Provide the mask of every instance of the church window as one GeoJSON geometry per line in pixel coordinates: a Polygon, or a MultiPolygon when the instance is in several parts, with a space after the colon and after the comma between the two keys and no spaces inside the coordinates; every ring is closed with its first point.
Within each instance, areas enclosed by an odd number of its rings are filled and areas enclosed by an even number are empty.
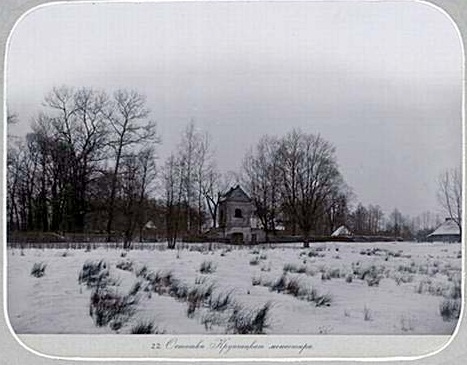
{"type": "Polygon", "coordinates": [[[242,213],[241,209],[237,209],[239,208],[235,209],[234,217],[237,218],[242,218],[242,213]]]}

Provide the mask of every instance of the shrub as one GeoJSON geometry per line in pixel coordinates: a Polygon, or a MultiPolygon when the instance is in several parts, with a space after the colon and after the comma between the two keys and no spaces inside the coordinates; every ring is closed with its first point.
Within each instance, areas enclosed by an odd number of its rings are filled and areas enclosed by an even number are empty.
{"type": "Polygon", "coordinates": [[[125,260],[127,261],[121,261],[118,263],[116,265],[117,268],[126,271],[133,271],[133,262],[129,260],[125,260]]]}
{"type": "Polygon", "coordinates": [[[39,278],[45,275],[45,270],[47,265],[41,262],[42,263],[34,263],[33,267],[32,267],[30,275],[35,276],[33,277],[39,278]]]}
{"type": "Polygon", "coordinates": [[[201,323],[205,326],[206,331],[207,331],[211,330],[214,325],[220,326],[224,326],[226,321],[225,316],[220,314],[221,313],[213,312],[209,312],[205,314],[204,314],[201,319],[201,323]]]}
{"type": "Polygon", "coordinates": [[[339,268],[334,268],[336,269],[331,269],[329,273],[330,277],[333,278],[339,278],[341,277],[341,273],[339,268]]]}
{"type": "Polygon", "coordinates": [[[179,281],[174,279],[173,281],[172,279],[171,285],[169,289],[169,294],[174,297],[180,300],[185,300],[188,294],[188,286],[185,284],[179,281]]]}
{"type": "Polygon", "coordinates": [[[166,333],[162,330],[160,330],[157,326],[156,327],[153,321],[139,321],[138,323],[131,328],[131,334],[161,334],[166,333]]]}
{"type": "Polygon", "coordinates": [[[253,277],[252,280],[252,286],[258,286],[262,284],[262,280],[261,277],[253,277]]]}
{"type": "Polygon", "coordinates": [[[259,257],[257,256],[255,257],[251,259],[250,258],[249,264],[253,266],[255,266],[259,264],[259,257]]]}
{"type": "Polygon", "coordinates": [[[217,311],[223,311],[229,307],[232,302],[232,292],[227,292],[229,293],[222,293],[218,294],[215,298],[212,296],[210,296],[208,305],[209,305],[210,310],[217,311]]]}
{"type": "Polygon", "coordinates": [[[372,265],[371,267],[367,268],[357,267],[359,268],[354,268],[354,273],[360,280],[364,280],[367,282],[368,286],[378,286],[380,282],[383,277],[382,273],[384,272],[384,267],[376,268],[376,266],[372,265]]]}
{"type": "Polygon", "coordinates": [[[214,272],[216,268],[212,261],[204,261],[201,265],[199,271],[203,274],[210,274],[214,272]]]}
{"type": "Polygon", "coordinates": [[[368,286],[372,287],[373,286],[379,286],[380,280],[381,282],[382,276],[380,275],[376,276],[368,276],[366,279],[366,283],[367,281],[368,286]]]}
{"type": "Polygon", "coordinates": [[[108,285],[109,276],[109,272],[107,264],[103,259],[99,261],[86,261],[83,266],[80,272],[78,280],[80,284],[86,283],[87,287],[102,287],[108,285]]]}
{"type": "Polygon", "coordinates": [[[316,307],[326,306],[330,306],[332,301],[332,297],[328,294],[318,296],[314,295],[314,300],[316,307]]]}
{"type": "Polygon", "coordinates": [[[410,274],[402,274],[397,275],[397,272],[393,277],[397,285],[399,285],[402,283],[409,283],[413,282],[414,278],[414,276],[410,274]]]}
{"type": "Polygon", "coordinates": [[[97,287],[93,292],[90,299],[90,314],[93,319],[96,326],[100,327],[110,325],[113,330],[118,330],[122,325],[134,312],[134,307],[137,303],[136,297],[129,295],[125,296],[115,291],[107,289],[107,287],[103,288],[97,287]]]}
{"type": "Polygon", "coordinates": [[[199,308],[203,303],[207,302],[210,298],[214,289],[214,285],[212,284],[206,286],[195,286],[189,289],[188,290],[185,298],[188,303],[187,316],[191,317],[197,308],[199,308]]]}
{"type": "Polygon", "coordinates": [[[227,332],[237,334],[264,334],[264,330],[268,327],[268,315],[272,304],[268,302],[258,309],[246,309],[238,305],[234,309],[231,316],[228,320],[227,332]]]}
{"type": "Polygon", "coordinates": [[[152,290],[160,295],[164,293],[167,289],[171,287],[176,280],[173,276],[172,271],[159,271],[156,273],[149,273],[146,277],[152,290]]]}
{"type": "Polygon", "coordinates": [[[283,270],[284,272],[297,273],[306,273],[307,271],[307,267],[304,265],[298,266],[294,264],[289,263],[284,265],[283,270]]]}
{"type": "Polygon", "coordinates": [[[461,302],[460,299],[444,299],[440,304],[440,313],[444,321],[449,321],[454,319],[458,319],[460,315],[461,306],[461,302]]]}
{"type": "Polygon", "coordinates": [[[283,270],[284,272],[288,272],[295,273],[297,271],[297,267],[296,265],[291,263],[288,263],[283,266],[283,270]]]}
{"type": "Polygon", "coordinates": [[[148,269],[146,265],[143,266],[135,272],[135,273],[137,277],[141,277],[146,278],[149,273],[148,269]]]}
{"type": "Polygon", "coordinates": [[[458,279],[454,281],[449,294],[450,298],[455,299],[460,299],[462,296],[462,288],[461,286],[462,284],[460,279],[458,279]]]}
{"type": "Polygon", "coordinates": [[[207,277],[203,276],[198,276],[197,278],[196,276],[195,283],[196,285],[200,285],[205,283],[207,281],[207,277]]]}
{"type": "Polygon", "coordinates": [[[402,315],[400,319],[401,329],[404,333],[405,332],[413,331],[414,329],[413,319],[409,317],[403,316],[402,315]]]}
{"type": "Polygon", "coordinates": [[[372,312],[365,304],[363,312],[364,316],[364,320],[367,321],[371,321],[373,319],[372,314],[372,312]]]}
{"type": "Polygon", "coordinates": [[[142,287],[142,282],[140,281],[136,281],[138,282],[135,282],[129,292],[130,297],[131,296],[134,296],[140,291],[142,287]]]}
{"type": "Polygon", "coordinates": [[[285,293],[292,295],[296,297],[299,296],[300,291],[301,293],[301,288],[299,280],[297,278],[293,278],[293,279],[288,280],[285,285],[285,293]]]}
{"type": "Polygon", "coordinates": [[[274,282],[270,288],[273,291],[279,292],[283,292],[285,290],[287,283],[287,278],[285,274],[284,274],[274,282]]]}

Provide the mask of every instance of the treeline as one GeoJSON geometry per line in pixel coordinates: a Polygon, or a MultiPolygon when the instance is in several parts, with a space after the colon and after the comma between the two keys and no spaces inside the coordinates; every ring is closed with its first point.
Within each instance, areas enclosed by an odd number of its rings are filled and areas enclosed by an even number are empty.
{"type": "MultiPolygon", "coordinates": [[[[156,131],[156,124],[149,119],[150,112],[146,105],[145,97],[136,91],[118,90],[111,94],[88,88],[75,89],[67,87],[53,89],[44,99],[45,110],[34,119],[31,132],[23,138],[10,137],[8,149],[7,176],[7,217],[8,231],[72,233],[86,235],[102,235],[107,241],[122,240],[128,245],[137,235],[141,239],[146,228],[159,237],[167,238],[172,246],[182,236],[200,236],[208,227],[216,227],[217,211],[220,197],[232,181],[221,175],[216,168],[208,134],[197,131],[192,121],[183,132],[179,143],[166,161],[156,165],[158,145],[162,142],[156,131]]],[[[14,123],[16,118],[10,113],[9,123],[14,123]]]]}
{"type": "Polygon", "coordinates": [[[249,151],[244,159],[242,175],[243,183],[254,202],[257,216],[268,235],[277,233],[277,226],[281,227],[286,233],[302,235],[306,244],[311,236],[328,236],[343,224],[355,235],[368,236],[382,236],[407,239],[424,238],[440,223],[439,217],[432,216],[427,212],[413,219],[403,214],[396,208],[386,218],[380,206],[371,204],[366,207],[360,203],[352,210],[352,204],[355,197],[339,172],[334,147],[319,135],[307,134],[295,130],[282,137],[274,137],[266,136],[261,139],[255,148],[249,151]]]}
{"type": "Polygon", "coordinates": [[[149,208],[148,197],[152,189],[156,172],[155,165],[155,147],[159,142],[154,122],[148,120],[149,113],[144,96],[135,91],[117,90],[112,95],[87,88],[76,89],[63,87],[53,89],[44,99],[46,110],[38,115],[32,123],[32,132],[14,145],[9,146],[7,166],[8,171],[7,218],[9,231],[78,232],[99,231],[107,234],[110,240],[116,226],[128,240],[132,235],[135,229],[145,223],[145,214],[149,208]]]}
{"type": "MultiPolygon", "coordinates": [[[[53,89],[44,99],[45,109],[33,120],[31,132],[23,138],[9,138],[7,164],[7,217],[8,231],[73,233],[87,235],[102,235],[107,241],[122,240],[128,245],[138,236],[142,239],[144,230],[149,229],[168,241],[171,248],[180,237],[201,237],[209,229],[217,227],[218,209],[221,197],[233,184],[240,183],[253,200],[256,216],[268,236],[281,232],[292,235],[301,235],[307,243],[314,235],[328,235],[341,225],[346,225],[354,234],[369,235],[383,234],[406,237],[414,236],[417,229],[412,221],[396,210],[386,219],[380,207],[359,205],[352,210],[353,195],[340,173],[333,145],[320,136],[295,130],[281,137],[265,136],[244,156],[242,170],[236,173],[221,174],[218,170],[208,134],[196,129],[192,121],[181,134],[179,142],[166,160],[156,164],[158,146],[162,141],[158,135],[144,96],[135,91],[117,90],[111,94],[93,89],[61,87],[53,89]]],[[[10,114],[7,122],[14,123],[14,115],[10,114]]]]}

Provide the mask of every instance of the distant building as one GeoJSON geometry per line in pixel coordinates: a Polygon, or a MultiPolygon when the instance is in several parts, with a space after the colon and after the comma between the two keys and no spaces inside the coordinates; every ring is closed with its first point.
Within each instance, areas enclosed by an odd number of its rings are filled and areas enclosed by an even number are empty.
{"type": "Polygon", "coordinates": [[[352,236],[352,234],[351,232],[346,226],[342,225],[334,231],[331,235],[331,237],[347,237],[352,236]]]}
{"type": "Polygon", "coordinates": [[[459,227],[455,221],[451,218],[446,218],[445,222],[442,223],[437,229],[427,236],[427,242],[461,242],[461,236],[459,227]]]}
{"type": "Polygon", "coordinates": [[[254,209],[254,205],[251,199],[238,184],[236,187],[232,188],[225,194],[221,197],[219,205],[219,227],[222,233],[223,238],[228,238],[230,242],[239,244],[244,243],[255,243],[264,239],[264,230],[257,228],[252,228],[254,209]]]}

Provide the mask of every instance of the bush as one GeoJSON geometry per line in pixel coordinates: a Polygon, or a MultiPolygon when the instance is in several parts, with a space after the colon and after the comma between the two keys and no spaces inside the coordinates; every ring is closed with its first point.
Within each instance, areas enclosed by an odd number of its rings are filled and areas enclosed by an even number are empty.
{"type": "Polygon", "coordinates": [[[368,268],[364,268],[360,267],[358,268],[354,268],[354,273],[360,280],[364,280],[367,282],[368,286],[378,286],[380,282],[383,277],[382,272],[384,272],[384,267],[376,268],[376,266],[372,265],[372,266],[368,268]]]}
{"type": "Polygon", "coordinates": [[[296,265],[291,263],[288,263],[283,266],[283,271],[285,272],[289,272],[294,273],[298,270],[297,269],[296,265]]]}
{"type": "Polygon", "coordinates": [[[116,265],[117,268],[126,271],[133,271],[133,262],[129,260],[125,260],[127,261],[121,261],[118,263],[116,265]]]}
{"type": "Polygon", "coordinates": [[[258,256],[257,256],[253,258],[249,261],[249,263],[250,265],[255,266],[259,264],[259,260],[260,261],[258,256]]]}
{"type": "Polygon", "coordinates": [[[292,295],[296,297],[301,293],[301,288],[299,280],[297,278],[293,278],[293,279],[288,280],[285,286],[285,293],[292,295]]]}
{"type": "Polygon", "coordinates": [[[462,284],[460,279],[454,281],[449,294],[450,298],[455,299],[460,299],[462,296],[462,284]]]}
{"type": "Polygon", "coordinates": [[[42,263],[34,263],[33,267],[32,267],[30,275],[35,276],[33,277],[39,278],[45,275],[45,270],[47,265],[41,262],[42,263]]]}
{"type": "Polygon", "coordinates": [[[149,273],[148,269],[146,265],[145,265],[135,272],[135,273],[137,277],[141,277],[146,278],[149,273]]]}
{"type": "Polygon", "coordinates": [[[262,284],[262,280],[261,277],[253,277],[252,280],[252,286],[258,286],[262,284]]]}
{"type": "Polygon", "coordinates": [[[330,294],[326,294],[318,296],[315,293],[314,296],[313,300],[315,303],[316,307],[327,306],[329,307],[331,305],[332,299],[331,295],[330,294]]]}
{"type": "Polygon", "coordinates": [[[139,321],[138,323],[131,328],[131,334],[161,334],[166,333],[162,330],[160,330],[157,326],[156,327],[153,321],[139,321]]]}
{"type": "Polygon", "coordinates": [[[440,313],[444,321],[450,321],[454,319],[458,319],[460,317],[461,303],[460,299],[444,299],[440,304],[440,313]]]}
{"type": "Polygon", "coordinates": [[[232,292],[227,292],[229,293],[222,293],[218,294],[215,298],[211,295],[209,299],[209,303],[208,303],[210,310],[217,311],[223,311],[227,309],[229,307],[232,302],[232,292]]]}
{"type": "Polygon", "coordinates": [[[176,298],[180,300],[185,300],[188,294],[188,286],[185,284],[179,281],[180,280],[173,279],[169,288],[169,295],[176,298]]]}
{"type": "MultiPolygon", "coordinates": [[[[195,310],[201,306],[202,304],[207,302],[211,297],[214,289],[214,285],[212,284],[208,286],[195,286],[191,288],[187,288],[185,297],[181,298],[187,301],[188,305],[187,312],[187,316],[190,317],[194,314],[195,310]]],[[[218,304],[220,305],[220,301],[218,304]]]]}
{"type": "Polygon", "coordinates": [[[150,273],[146,275],[146,279],[149,283],[149,288],[153,291],[161,295],[171,288],[172,284],[177,281],[173,276],[172,271],[159,271],[156,273],[150,273]]]}
{"type": "Polygon", "coordinates": [[[228,321],[227,332],[237,334],[264,334],[264,330],[268,327],[268,316],[272,303],[268,302],[258,309],[245,309],[238,305],[234,309],[228,321]]]}
{"type": "Polygon", "coordinates": [[[93,292],[90,299],[90,314],[94,321],[96,326],[100,327],[110,325],[112,329],[117,330],[123,325],[134,312],[134,307],[137,303],[136,297],[129,295],[125,296],[115,291],[104,288],[97,287],[93,292]]]}
{"type": "Polygon", "coordinates": [[[226,321],[225,316],[222,314],[215,312],[209,312],[205,314],[204,314],[201,319],[201,323],[205,326],[206,331],[207,331],[211,330],[214,325],[220,326],[224,326],[226,321]]]}
{"type": "Polygon", "coordinates": [[[273,291],[279,292],[283,292],[285,290],[287,283],[287,278],[285,274],[284,274],[274,282],[270,288],[273,291]]]}
{"type": "Polygon", "coordinates": [[[372,312],[365,304],[363,313],[364,315],[364,320],[367,321],[371,321],[373,319],[372,314],[372,312]]]}
{"type": "Polygon", "coordinates": [[[129,292],[130,297],[131,296],[134,296],[140,291],[142,287],[142,282],[140,281],[136,281],[138,282],[135,282],[129,292]]]}
{"type": "Polygon", "coordinates": [[[201,265],[199,271],[203,274],[209,274],[213,273],[216,269],[216,268],[215,264],[211,261],[204,261],[201,265]]]}
{"type": "Polygon", "coordinates": [[[306,273],[307,271],[307,267],[304,265],[298,266],[294,264],[290,263],[284,265],[283,270],[284,272],[297,273],[306,273]]]}
{"type": "Polygon", "coordinates": [[[83,266],[80,272],[78,280],[80,284],[86,283],[87,287],[103,287],[108,284],[109,276],[109,272],[107,264],[103,259],[99,261],[86,261],[83,266]]]}

